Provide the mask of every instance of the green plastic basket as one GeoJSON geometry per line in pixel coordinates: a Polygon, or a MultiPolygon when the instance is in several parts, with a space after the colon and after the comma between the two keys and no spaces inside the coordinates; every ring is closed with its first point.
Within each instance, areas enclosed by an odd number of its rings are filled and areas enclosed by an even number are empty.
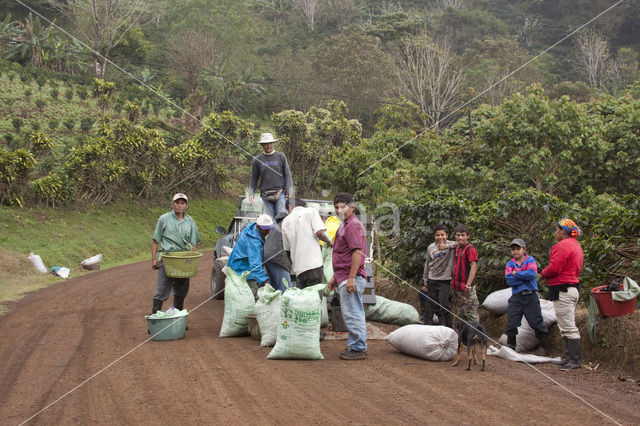
{"type": "Polygon", "coordinates": [[[183,252],[172,252],[162,255],[162,259],[164,264],[165,272],[168,277],[177,278],[188,278],[196,276],[198,270],[200,259],[204,255],[200,252],[192,251],[185,251],[183,252]]]}
{"type": "Polygon", "coordinates": [[[185,337],[185,332],[187,324],[187,315],[179,317],[171,318],[163,318],[153,319],[146,315],[147,326],[149,331],[152,336],[151,340],[170,340],[181,339],[185,337]]]}

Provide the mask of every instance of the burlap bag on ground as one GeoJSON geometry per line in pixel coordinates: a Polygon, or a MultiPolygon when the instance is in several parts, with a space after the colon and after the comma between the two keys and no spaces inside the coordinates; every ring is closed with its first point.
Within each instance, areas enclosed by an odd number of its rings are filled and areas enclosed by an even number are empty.
{"type": "Polygon", "coordinates": [[[255,303],[253,294],[247,283],[246,276],[250,273],[247,271],[240,276],[234,271],[227,266],[226,271],[224,302],[224,315],[219,337],[225,337],[244,336],[249,334],[247,315],[253,312],[255,303]]]}
{"type": "Polygon", "coordinates": [[[404,325],[420,323],[420,317],[418,312],[413,306],[409,304],[388,299],[381,296],[376,296],[376,305],[365,305],[365,312],[366,320],[398,325],[404,326],[404,325]]]}
{"type": "Polygon", "coordinates": [[[458,341],[458,337],[455,331],[450,328],[443,326],[417,325],[407,325],[396,330],[389,334],[386,338],[388,342],[402,353],[416,357],[433,361],[447,361],[452,359],[457,353],[458,341]]]}
{"type": "Polygon", "coordinates": [[[258,301],[256,302],[254,310],[259,327],[261,336],[261,346],[273,346],[276,342],[282,299],[282,292],[275,289],[268,284],[258,289],[258,301]]]}
{"type": "Polygon", "coordinates": [[[318,284],[304,289],[292,288],[287,289],[282,296],[281,312],[276,343],[274,347],[267,357],[269,359],[323,359],[320,349],[319,335],[320,331],[320,305],[321,301],[318,293],[326,284],[318,284]]]}

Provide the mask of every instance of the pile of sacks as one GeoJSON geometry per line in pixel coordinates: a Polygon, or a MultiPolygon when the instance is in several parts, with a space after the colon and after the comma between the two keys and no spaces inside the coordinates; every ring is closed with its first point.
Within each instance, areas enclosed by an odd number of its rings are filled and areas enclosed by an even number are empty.
{"type": "Polygon", "coordinates": [[[224,316],[219,337],[247,336],[249,331],[247,314],[255,314],[260,329],[261,339],[261,346],[274,346],[267,358],[272,359],[323,359],[320,349],[319,337],[320,333],[322,313],[321,305],[324,299],[320,299],[319,292],[327,286],[320,284],[303,289],[289,288],[283,293],[267,285],[258,290],[258,302],[254,302],[254,297],[246,281],[247,272],[240,275],[227,266],[224,299],[225,303],[224,316]]]}
{"type": "MultiPolygon", "coordinates": [[[[507,313],[508,301],[512,294],[511,288],[507,288],[490,293],[481,306],[493,313],[497,315],[501,315],[507,313]]],[[[535,337],[535,332],[523,316],[516,338],[516,352],[525,352],[535,349],[539,344],[539,340],[535,337]]],[[[553,302],[544,299],[540,299],[540,304],[544,323],[547,328],[551,327],[556,321],[555,312],[553,306],[553,302]]],[[[507,336],[503,334],[497,342],[502,345],[506,345],[507,341],[507,336]]]]}

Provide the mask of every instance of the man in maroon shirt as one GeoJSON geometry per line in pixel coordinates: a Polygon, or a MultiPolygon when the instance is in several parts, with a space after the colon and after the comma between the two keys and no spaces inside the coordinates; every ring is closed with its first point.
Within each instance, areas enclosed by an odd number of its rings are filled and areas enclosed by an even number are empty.
{"type": "Polygon", "coordinates": [[[549,299],[553,302],[557,323],[564,343],[564,354],[561,360],[554,363],[564,370],[581,368],[581,343],[579,330],[575,324],[575,308],[579,299],[579,277],[583,264],[583,251],[576,238],[582,233],[573,220],[566,218],[557,222],[555,236],[558,242],[551,248],[549,264],[541,273],[542,278],[546,279],[549,286],[549,299]]]}
{"type": "Polygon", "coordinates": [[[348,330],[348,349],[340,354],[340,359],[351,360],[362,360],[366,358],[367,350],[367,333],[365,315],[362,300],[362,295],[366,282],[366,274],[364,266],[366,254],[366,236],[364,227],[354,213],[355,207],[351,194],[345,193],[339,193],[334,198],[334,205],[336,212],[342,223],[335,235],[332,260],[334,275],[328,283],[328,290],[332,291],[337,288],[340,299],[340,303],[343,320],[348,330]]]}

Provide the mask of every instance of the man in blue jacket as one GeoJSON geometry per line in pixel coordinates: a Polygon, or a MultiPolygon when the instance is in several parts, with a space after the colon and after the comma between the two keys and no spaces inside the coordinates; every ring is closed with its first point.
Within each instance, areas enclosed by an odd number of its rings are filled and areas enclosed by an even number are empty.
{"type": "Polygon", "coordinates": [[[534,258],[526,254],[526,243],[520,238],[513,240],[510,245],[512,258],[507,264],[505,270],[505,276],[507,283],[512,288],[512,295],[508,303],[507,318],[508,322],[505,331],[508,346],[515,351],[516,345],[516,337],[523,315],[534,331],[541,344],[537,355],[548,356],[547,338],[548,330],[544,324],[539,299],[537,294],[538,286],[536,278],[537,272],[537,264],[534,258]]]}
{"type": "Polygon", "coordinates": [[[264,213],[257,218],[257,221],[250,224],[241,232],[237,241],[228,259],[227,266],[240,275],[246,271],[250,272],[247,278],[247,282],[257,300],[257,289],[269,283],[269,277],[265,272],[263,266],[263,257],[265,238],[274,227],[272,218],[264,213]]]}

